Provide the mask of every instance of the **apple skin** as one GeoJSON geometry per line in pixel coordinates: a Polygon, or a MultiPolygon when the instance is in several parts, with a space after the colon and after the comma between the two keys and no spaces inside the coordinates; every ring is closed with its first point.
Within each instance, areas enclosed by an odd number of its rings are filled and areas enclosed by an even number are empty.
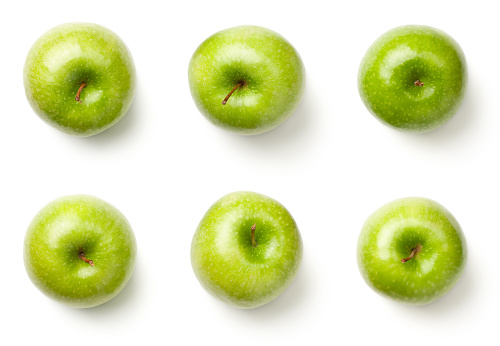
{"type": "Polygon", "coordinates": [[[33,284],[48,297],[72,307],[81,308],[89,308],[105,303],[114,297],[125,287],[133,272],[136,254],[136,240],[131,227],[124,215],[114,207],[101,199],[86,195],[72,195],[59,198],[42,208],[32,221],[26,233],[24,245],[24,261],[26,270],[33,284]],[[79,258],[80,251],[84,253],[86,258],[93,261],[94,267],[79,258]]]}
{"type": "Polygon", "coordinates": [[[376,211],[366,220],[358,240],[357,255],[358,265],[362,276],[368,285],[376,292],[390,299],[412,305],[422,305],[430,303],[447,293],[456,284],[464,269],[467,258],[467,249],[465,237],[458,223],[451,213],[438,203],[429,199],[415,197],[400,199],[390,202],[376,211]],[[418,244],[422,245],[421,252],[415,255],[412,259],[402,264],[402,259],[406,259],[418,244]]]}
{"type": "Polygon", "coordinates": [[[274,31],[259,26],[238,26],[218,32],[204,41],[194,53],[189,64],[188,76],[192,96],[198,109],[212,124],[229,131],[244,135],[254,135],[269,131],[281,124],[295,111],[301,100],[305,86],[305,72],[303,63],[298,53],[286,39],[274,31]],[[232,94],[225,106],[221,103],[229,93],[241,81],[245,83],[232,94]]]}
{"type": "Polygon", "coordinates": [[[24,68],[24,83],[26,96],[35,113],[48,124],[66,133],[78,136],[92,136],[105,130],[117,123],[126,113],[130,107],[134,97],[136,81],[135,67],[130,51],[119,37],[107,28],[92,23],[66,23],[51,29],[38,39],[29,51],[24,68]],[[81,103],[75,100],[78,90],[84,81],[86,85],[80,96],[81,103]]]}
{"type": "Polygon", "coordinates": [[[443,125],[455,115],[463,101],[467,83],[467,65],[463,51],[456,41],[445,33],[435,28],[424,26],[409,25],[392,29],[377,39],[367,51],[360,65],[358,76],[358,89],[362,100],[370,112],[383,123],[397,130],[420,133],[429,132],[443,125]],[[423,83],[422,87],[414,84],[417,80],[423,83]]]}
{"type": "Polygon", "coordinates": [[[295,221],[283,205],[268,197],[254,192],[233,192],[223,197],[213,204],[201,220],[192,241],[191,252],[191,261],[194,272],[201,285],[213,296],[232,306],[247,309],[259,307],[275,299],[290,285],[298,271],[302,257],[302,240],[295,221]],[[253,248],[251,238],[251,227],[256,224],[255,235],[257,246],[253,248]]]}

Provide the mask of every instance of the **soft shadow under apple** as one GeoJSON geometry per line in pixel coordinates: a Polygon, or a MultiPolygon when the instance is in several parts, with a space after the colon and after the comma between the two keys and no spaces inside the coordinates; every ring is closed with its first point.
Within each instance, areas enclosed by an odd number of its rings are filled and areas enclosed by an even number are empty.
{"type": "Polygon", "coordinates": [[[137,128],[140,127],[141,117],[141,113],[144,108],[143,105],[143,98],[140,92],[136,92],[134,100],[129,110],[120,121],[110,128],[94,136],[82,138],[81,139],[93,145],[99,146],[116,142],[119,138],[123,139],[130,135],[130,132],[137,131],[137,128]]]}
{"type": "Polygon", "coordinates": [[[278,298],[267,304],[254,309],[241,309],[226,307],[231,310],[227,312],[230,314],[237,314],[239,318],[246,319],[250,323],[266,324],[284,317],[284,316],[297,314],[297,311],[303,308],[308,299],[308,295],[311,285],[314,285],[314,281],[312,268],[309,268],[309,264],[307,262],[302,264],[298,274],[290,286],[278,298]]]}
{"type": "Polygon", "coordinates": [[[475,267],[474,260],[469,259],[462,276],[452,290],[438,300],[430,304],[422,306],[414,306],[402,305],[401,308],[395,313],[403,313],[407,315],[406,317],[402,316],[402,318],[408,318],[409,320],[417,317],[420,319],[424,318],[429,321],[435,321],[437,323],[444,318],[456,315],[458,311],[463,310],[474,300],[474,292],[475,294],[477,284],[480,280],[473,268],[475,267]]]}
{"type": "Polygon", "coordinates": [[[406,137],[410,137],[421,142],[426,142],[433,146],[458,140],[463,141],[463,136],[474,136],[474,131],[480,121],[481,112],[478,111],[478,100],[480,100],[480,96],[476,94],[474,86],[470,83],[462,105],[453,118],[443,126],[433,131],[422,134],[415,134],[408,136],[407,132],[400,134],[406,137]]]}
{"type": "Polygon", "coordinates": [[[142,274],[144,272],[141,263],[139,256],[136,261],[134,272],[128,283],[122,291],[115,297],[109,301],[101,305],[92,308],[84,309],[71,309],[76,313],[86,318],[90,318],[93,320],[107,320],[112,316],[123,315],[124,311],[130,310],[134,310],[138,303],[138,301],[143,293],[141,289],[141,283],[146,281],[142,274]]]}
{"type": "MultiPolygon", "coordinates": [[[[252,136],[243,136],[225,132],[228,147],[234,148],[234,152],[244,153],[245,155],[274,156],[277,154],[286,159],[291,158],[295,159],[307,157],[314,148],[314,143],[318,142],[317,137],[317,110],[314,106],[313,94],[310,90],[310,88],[306,88],[303,100],[294,114],[278,127],[266,133],[252,136]]],[[[219,130],[222,134],[223,130],[219,130]]]]}

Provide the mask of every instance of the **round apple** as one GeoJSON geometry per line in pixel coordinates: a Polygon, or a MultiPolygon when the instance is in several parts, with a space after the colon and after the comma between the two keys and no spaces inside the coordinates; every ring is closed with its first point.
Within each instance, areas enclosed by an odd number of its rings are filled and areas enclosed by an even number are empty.
{"type": "Polygon", "coordinates": [[[302,61],[296,50],[284,37],[268,29],[256,26],[240,26],[218,32],[207,39],[198,47],[191,59],[189,66],[189,82],[192,96],[200,112],[213,124],[229,131],[245,135],[259,134],[272,130],[288,118],[298,108],[305,86],[305,73],[302,61]]]}
{"type": "Polygon", "coordinates": [[[192,241],[191,252],[191,260],[194,272],[200,283],[207,291],[227,304],[240,308],[255,308],[265,304],[278,297],[290,284],[298,271],[302,256],[302,243],[300,233],[294,220],[284,206],[269,197],[253,192],[234,192],[223,197],[211,206],[200,222],[192,241]]]}
{"type": "Polygon", "coordinates": [[[108,29],[95,24],[85,23],[69,23],[60,25],[50,30],[37,40],[28,53],[24,68],[24,83],[26,96],[32,108],[39,117],[50,125],[66,133],[79,136],[90,136],[102,132],[117,123],[126,113],[131,105],[134,96],[136,80],[135,68],[130,51],[119,37],[108,29]]]}
{"type": "Polygon", "coordinates": [[[467,67],[464,53],[456,41],[445,33],[437,29],[425,26],[410,25],[395,28],[379,37],[368,50],[361,63],[358,76],[358,89],[362,100],[370,112],[383,123],[398,130],[410,132],[428,132],[440,127],[453,117],[459,108],[465,95],[467,80],[467,67]]]}
{"type": "Polygon", "coordinates": [[[376,211],[366,220],[358,240],[357,256],[359,268],[362,276],[369,286],[378,293],[394,300],[414,305],[421,305],[430,303],[447,293],[456,283],[460,277],[465,267],[467,256],[466,241],[459,224],[449,211],[439,204],[431,200],[423,198],[404,198],[396,200],[385,205],[376,211]]]}
{"type": "Polygon", "coordinates": [[[25,267],[30,278],[37,288],[52,299],[73,307],[87,308],[103,304],[117,295],[125,286],[132,274],[136,255],[136,240],[130,225],[122,213],[114,207],[101,199],[86,195],[74,195],[60,198],[48,204],[35,216],[26,233],[24,245],[24,257],[25,267]]]}

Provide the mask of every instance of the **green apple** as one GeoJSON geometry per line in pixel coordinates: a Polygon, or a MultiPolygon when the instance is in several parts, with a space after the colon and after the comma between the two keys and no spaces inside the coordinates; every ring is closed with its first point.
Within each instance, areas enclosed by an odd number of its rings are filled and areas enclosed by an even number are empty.
{"type": "Polygon", "coordinates": [[[24,245],[24,260],[26,270],[32,282],[48,297],[72,307],[87,308],[105,303],[118,294],[125,286],[132,274],[136,255],[136,240],[130,225],[122,213],[110,204],[93,196],[83,195],[73,195],[60,198],[46,205],[33,219],[26,233],[24,245]]]}
{"type": "Polygon", "coordinates": [[[253,192],[234,192],[223,197],[213,204],[201,220],[192,241],[191,252],[191,260],[194,272],[200,283],[207,291],[227,304],[240,308],[255,308],[265,304],[278,297],[290,284],[298,271],[302,256],[302,243],[300,233],[294,220],[284,206],[269,197],[253,192]]]}
{"type": "Polygon", "coordinates": [[[134,96],[136,80],[135,69],[131,53],[123,42],[115,33],[99,25],[87,23],[69,23],[60,25],[50,30],[37,40],[28,53],[24,68],[24,83],[26,96],[32,108],[39,117],[50,125],[64,132],[79,136],[90,136],[102,132],[117,123],[125,114],[131,105],[134,96]]]}
{"type": "Polygon", "coordinates": [[[298,108],[305,86],[305,71],[301,58],[295,49],[284,37],[268,29],[256,26],[240,26],[221,31],[206,39],[196,50],[191,59],[189,66],[189,82],[192,96],[200,112],[213,124],[229,131],[245,135],[259,134],[272,130],[288,118],[298,108]]]}
{"type": "Polygon", "coordinates": [[[395,28],[382,35],[369,48],[360,65],[358,77],[358,89],[362,100],[370,112],[383,123],[398,130],[409,132],[428,132],[440,127],[453,117],[462,103],[466,89],[467,79],[467,67],[464,53],[456,41],[445,33],[437,29],[425,26],[410,25],[395,28]]]}
{"type": "Polygon", "coordinates": [[[369,286],[378,293],[394,300],[414,305],[421,305],[430,303],[447,293],[456,283],[460,277],[465,267],[467,256],[466,241],[459,224],[450,212],[434,201],[423,198],[404,198],[390,202],[376,211],[366,220],[358,240],[357,255],[359,268],[362,276],[369,286]]]}

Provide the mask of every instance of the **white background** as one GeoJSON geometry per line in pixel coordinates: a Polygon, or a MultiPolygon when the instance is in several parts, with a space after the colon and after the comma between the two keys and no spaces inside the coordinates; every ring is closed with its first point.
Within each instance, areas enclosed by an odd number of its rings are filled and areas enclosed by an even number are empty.
{"type": "Polygon", "coordinates": [[[47,345],[300,345],[345,344],[393,345],[484,344],[497,338],[499,303],[499,166],[500,80],[498,71],[500,25],[495,1],[469,1],[465,7],[456,1],[243,1],[239,0],[167,1],[41,1],[0,3],[1,70],[0,203],[1,224],[0,341],[2,345],[26,344],[47,345]],[[74,21],[94,22],[112,29],[126,42],[135,59],[139,86],[131,109],[124,119],[108,131],[90,138],[71,137],[47,126],[32,111],[25,98],[22,77],[23,64],[29,48],[40,35],[57,24],[74,21]],[[238,190],[251,190],[271,196],[285,205],[296,219],[304,241],[304,258],[298,277],[282,296],[264,307],[248,311],[232,308],[210,297],[197,282],[190,265],[190,242],[198,223],[209,206],[224,194],[238,190]],[[85,310],[70,309],[48,299],[33,286],[25,272],[22,253],[25,229],[38,210],[53,199],[73,193],[93,194],[115,205],[128,217],[138,240],[138,261],[131,282],[117,298],[99,307],[85,310]],[[217,31],[244,23],[265,26],[285,36],[301,54],[307,71],[307,87],[301,106],[291,118],[273,132],[253,137],[240,137],[215,128],[202,117],[191,100],[186,71],[192,53],[203,40],[217,31]],[[445,127],[425,135],[404,134],[384,126],[371,116],[357,96],[357,68],[367,48],[378,36],[397,25],[424,24],[443,29],[461,44],[469,64],[469,84],[463,107],[445,127]],[[359,275],[355,255],[357,238],[366,216],[385,203],[407,195],[433,198],[451,211],[459,221],[468,240],[469,260],[463,276],[454,289],[438,302],[422,307],[411,307],[389,301],[372,292],[359,275]]]}

